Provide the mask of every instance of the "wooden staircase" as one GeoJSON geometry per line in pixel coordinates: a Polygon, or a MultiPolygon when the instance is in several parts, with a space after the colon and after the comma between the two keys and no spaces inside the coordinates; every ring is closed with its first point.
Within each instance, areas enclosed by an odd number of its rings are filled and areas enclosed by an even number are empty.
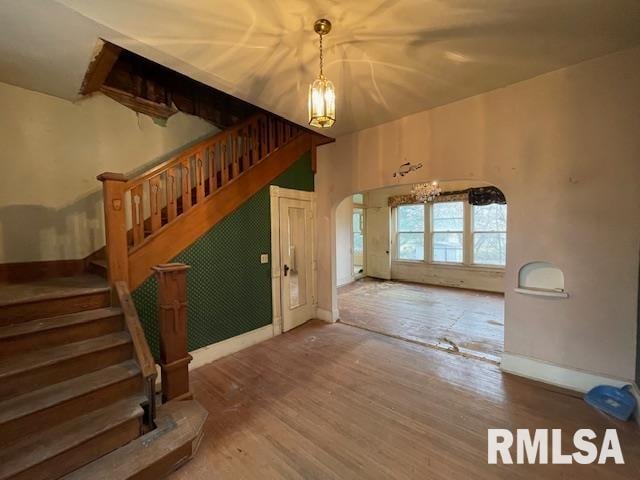
{"type": "MultiPolygon", "coordinates": [[[[89,465],[107,454],[115,454],[124,446],[136,450],[133,455],[119,461],[133,473],[130,478],[151,470],[167,472],[191,456],[193,443],[201,433],[193,427],[205,420],[206,412],[194,402],[180,402],[182,406],[162,407],[155,413],[155,366],[136,316],[128,315],[126,309],[111,305],[111,290],[105,280],[86,277],[87,288],[80,280],[59,279],[33,284],[4,286],[0,299],[0,479],[56,479],[89,465]],[[139,453],[155,442],[165,443],[155,458],[141,463],[139,453]],[[156,431],[157,422],[171,425],[164,435],[156,431]],[[177,458],[161,461],[167,452],[176,452],[177,458]],[[187,417],[190,423],[181,425],[171,419],[187,417]]],[[[130,303],[126,286],[119,284],[116,288],[120,304],[130,303]]]]}
{"type": "MultiPolygon", "coordinates": [[[[168,161],[130,179],[121,174],[105,173],[98,177],[103,183],[107,245],[103,255],[93,255],[87,276],[0,287],[0,479],[100,479],[159,478],[192,457],[200,440],[206,411],[191,398],[188,387],[186,332],[176,333],[176,322],[187,315],[167,308],[163,315],[171,315],[172,329],[161,330],[161,366],[163,374],[163,399],[180,398],[156,407],[156,368],[129,293],[150,276],[152,267],[165,276],[174,274],[176,267],[166,263],[292,165],[302,155],[323,142],[313,134],[276,117],[260,114],[187,150],[168,161]]],[[[171,300],[171,305],[185,305],[184,280],[171,300]]],[[[173,277],[164,293],[180,285],[173,277]]]]}

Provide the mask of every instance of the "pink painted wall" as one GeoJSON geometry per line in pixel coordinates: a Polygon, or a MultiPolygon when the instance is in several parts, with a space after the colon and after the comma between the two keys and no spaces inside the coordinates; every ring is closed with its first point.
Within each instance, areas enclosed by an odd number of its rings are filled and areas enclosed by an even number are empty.
{"type": "Polygon", "coordinates": [[[402,179],[410,183],[429,180],[483,180],[500,187],[506,195],[509,205],[509,238],[505,278],[506,286],[505,351],[558,365],[626,379],[634,378],[635,369],[638,280],[638,247],[640,243],[640,47],[588,61],[510,86],[345,136],[319,150],[316,186],[318,197],[318,265],[319,307],[336,315],[335,266],[335,207],[347,194],[393,185],[392,172],[406,159],[414,163],[423,162],[426,167],[402,179]],[[564,271],[568,300],[527,296],[514,292],[519,267],[533,260],[549,261],[564,271]]]}

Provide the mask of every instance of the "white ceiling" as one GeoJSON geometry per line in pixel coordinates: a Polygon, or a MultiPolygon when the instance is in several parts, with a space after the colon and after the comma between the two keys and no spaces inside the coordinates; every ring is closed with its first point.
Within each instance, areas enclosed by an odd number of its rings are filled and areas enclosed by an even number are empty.
{"type": "Polygon", "coordinates": [[[640,43],[640,0],[357,0],[71,0],[0,0],[0,80],[68,99],[75,99],[98,37],[102,37],[203,82],[302,124],[306,123],[306,100],[308,85],[318,71],[317,36],[312,29],[314,19],[325,16],[333,22],[333,32],[326,38],[325,73],[335,83],[338,96],[336,127],[322,133],[337,136],[523,80],[559,68],[640,43]]]}

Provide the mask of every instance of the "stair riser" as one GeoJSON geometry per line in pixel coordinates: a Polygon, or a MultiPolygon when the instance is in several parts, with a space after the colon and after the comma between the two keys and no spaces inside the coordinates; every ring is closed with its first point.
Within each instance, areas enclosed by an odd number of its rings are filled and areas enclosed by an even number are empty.
{"type": "Polygon", "coordinates": [[[83,466],[139,437],[142,423],[141,418],[134,418],[74,448],[30,468],[11,477],[11,480],[54,480],[83,466]]]}
{"type": "Polygon", "coordinates": [[[81,396],[76,397],[64,403],[54,405],[48,408],[10,421],[0,425],[0,445],[10,444],[15,440],[62,423],[67,420],[93,411],[142,392],[142,384],[141,377],[135,376],[120,382],[115,383],[81,396]]]}
{"type": "Polygon", "coordinates": [[[67,380],[123,362],[132,358],[133,352],[131,342],[117,345],[107,349],[88,353],[46,366],[18,372],[14,375],[6,376],[0,379],[0,400],[32,391],[67,380]]]}
{"type": "Polygon", "coordinates": [[[80,295],[72,297],[59,298],[12,305],[7,305],[0,308],[0,326],[42,318],[46,318],[93,309],[104,308],[110,306],[110,295],[108,291],[99,292],[80,295]]]}
{"type": "Polygon", "coordinates": [[[120,331],[124,329],[124,321],[121,314],[115,314],[112,316],[98,319],[88,322],[65,326],[40,332],[21,335],[0,340],[0,360],[15,355],[27,352],[81,341],[120,331]]]}

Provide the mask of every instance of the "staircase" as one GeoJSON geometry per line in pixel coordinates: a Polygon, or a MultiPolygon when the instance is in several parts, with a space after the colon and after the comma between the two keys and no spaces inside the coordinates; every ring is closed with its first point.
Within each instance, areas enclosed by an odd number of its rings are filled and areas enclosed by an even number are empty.
{"type": "MultiPolygon", "coordinates": [[[[227,129],[132,179],[121,174],[105,173],[98,177],[103,183],[107,245],[103,255],[93,255],[87,275],[0,287],[0,480],[160,478],[189,459],[198,447],[207,413],[197,402],[173,400],[156,407],[156,368],[129,293],[150,276],[152,267],[166,263],[292,165],[303,154],[323,142],[320,137],[276,117],[260,114],[233,128],[227,129]]],[[[173,338],[161,338],[164,346],[183,343],[183,347],[171,349],[184,357],[163,367],[163,396],[171,377],[185,393],[174,398],[189,398],[185,332],[177,335],[178,310],[173,309],[173,338]]]]}
{"type": "MultiPolygon", "coordinates": [[[[277,117],[259,113],[237,126],[227,129],[180,153],[175,157],[133,178],[126,178],[123,174],[106,172],[97,178],[103,182],[107,242],[105,267],[111,281],[125,281],[133,291],[148,278],[154,265],[169,261],[287,169],[302,155],[328,139],[312,133],[277,117]]],[[[94,268],[99,269],[100,265],[94,261],[94,268]]]]}

